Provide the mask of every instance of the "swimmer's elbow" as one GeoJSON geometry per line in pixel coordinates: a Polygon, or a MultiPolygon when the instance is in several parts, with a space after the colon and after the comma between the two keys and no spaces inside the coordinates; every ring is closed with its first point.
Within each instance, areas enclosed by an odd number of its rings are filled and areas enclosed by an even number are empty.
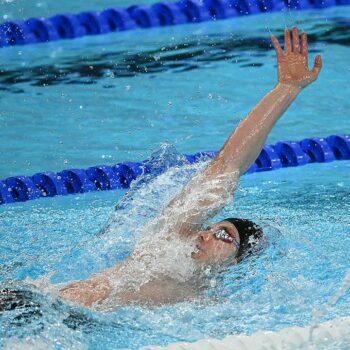
{"type": "Polygon", "coordinates": [[[207,168],[204,173],[205,175],[210,177],[225,174],[229,174],[233,176],[235,178],[241,175],[241,172],[244,167],[243,163],[236,159],[232,159],[231,157],[218,156],[220,157],[216,158],[211,162],[207,168]]]}
{"type": "Polygon", "coordinates": [[[67,286],[63,288],[59,291],[59,297],[64,300],[70,303],[81,305],[86,307],[90,307],[101,302],[106,299],[110,295],[111,289],[110,285],[107,279],[93,279],[95,280],[90,280],[72,283],[67,286]]]}

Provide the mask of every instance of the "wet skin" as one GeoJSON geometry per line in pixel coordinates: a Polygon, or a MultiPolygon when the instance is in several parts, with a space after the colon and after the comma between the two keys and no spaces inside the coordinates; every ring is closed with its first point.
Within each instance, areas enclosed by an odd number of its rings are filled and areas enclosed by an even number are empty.
{"type": "MultiPolygon", "coordinates": [[[[194,234],[193,240],[195,248],[191,255],[192,259],[203,265],[207,264],[211,265],[225,263],[232,264],[236,263],[237,247],[233,242],[226,242],[221,239],[224,235],[216,233],[217,230],[226,230],[228,235],[240,243],[239,235],[234,225],[226,221],[213,224],[209,229],[193,232],[191,228],[217,214],[222,207],[220,203],[212,199],[234,191],[238,179],[258,157],[271,130],[276,123],[302,90],[317,79],[322,67],[322,60],[320,55],[316,56],[313,68],[309,71],[308,64],[308,45],[306,32],[299,37],[298,28],[293,27],[292,34],[286,27],[284,38],[284,49],[282,49],[278,40],[275,36],[271,37],[277,56],[278,70],[278,81],[275,87],[263,97],[260,101],[232,132],[216,156],[209,164],[199,179],[195,177],[183,189],[164,209],[164,213],[175,222],[184,222],[185,229],[180,228],[179,235],[187,239],[194,234]],[[219,180],[228,174],[234,174],[235,181],[230,181],[211,190],[211,195],[204,200],[200,197],[202,189],[212,183],[213,179],[219,180]],[[184,220],[182,212],[177,209],[186,203],[192,203],[193,207],[187,207],[187,212],[184,220]]],[[[93,275],[85,281],[74,282],[66,286],[59,291],[59,296],[64,299],[77,304],[88,306],[100,303],[109,298],[113,290],[109,280],[124,277],[122,268],[130,262],[128,260],[93,275]]],[[[153,303],[174,302],[179,299],[183,300],[188,293],[180,296],[175,287],[180,283],[169,276],[164,278],[156,278],[129,293],[127,289],[121,293],[120,300],[122,305],[133,303],[153,303]],[[168,282],[173,280],[173,286],[168,282]]],[[[134,260],[140,259],[131,255],[134,260]]],[[[168,227],[170,232],[175,231],[168,227]]]]}
{"type": "Polygon", "coordinates": [[[191,257],[198,262],[210,264],[216,263],[220,263],[230,261],[230,263],[236,263],[235,257],[238,252],[238,250],[235,244],[217,239],[214,234],[218,230],[223,230],[229,234],[229,236],[235,239],[237,243],[240,243],[239,233],[233,224],[227,221],[222,221],[217,223],[212,224],[205,230],[199,231],[195,241],[196,249],[191,253],[191,257]]]}

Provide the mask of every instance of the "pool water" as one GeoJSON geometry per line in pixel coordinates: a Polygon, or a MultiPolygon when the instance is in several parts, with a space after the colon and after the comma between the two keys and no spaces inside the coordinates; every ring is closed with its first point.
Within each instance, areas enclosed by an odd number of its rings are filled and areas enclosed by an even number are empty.
{"type": "Polygon", "coordinates": [[[15,175],[30,175],[43,170],[57,171],[68,168],[83,168],[99,164],[114,164],[124,160],[134,161],[144,159],[165,140],[174,144],[179,151],[189,153],[210,149],[218,149],[238,122],[276,83],[275,55],[269,41],[269,31],[281,36],[284,26],[297,23],[309,33],[311,60],[316,53],[323,53],[324,69],[317,82],[304,91],[276,126],[267,142],[271,143],[283,139],[296,140],[312,136],[324,136],[349,130],[347,87],[349,37],[348,6],[319,11],[244,17],[213,23],[133,31],[30,46],[7,48],[1,51],[0,102],[1,141],[6,145],[0,161],[0,179],[15,175]]]}
{"type": "Polygon", "coordinates": [[[62,0],[58,2],[54,0],[40,0],[29,2],[25,0],[0,0],[1,16],[1,22],[9,20],[27,19],[31,17],[49,17],[61,13],[77,13],[85,11],[97,11],[115,7],[127,7],[137,4],[141,5],[146,4],[153,4],[154,0],[140,0],[136,2],[132,0],[94,0],[76,1],[62,0]]]}
{"type": "Polygon", "coordinates": [[[156,215],[169,198],[179,190],[193,172],[185,163],[176,161],[179,154],[219,148],[234,126],[276,82],[276,72],[274,53],[268,41],[269,31],[280,36],[285,25],[296,24],[309,33],[311,56],[320,51],[324,59],[324,68],[318,81],[302,93],[271,133],[268,142],[349,132],[347,87],[350,34],[349,6],[327,10],[263,15],[204,24],[128,32],[32,46],[1,49],[0,68],[0,112],[2,156],[0,162],[0,178],[16,175],[31,175],[38,171],[85,167],[128,160],[144,160],[155,150],[155,161],[178,166],[158,179],[146,182],[142,192],[132,189],[125,200],[123,191],[97,192],[0,206],[0,255],[1,287],[22,290],[33,304],[28,308],[1,313],[0,336],[2,346],[13,348],[24,340],[28,344],[60,348],[129,348],[133,349],[152,344],[163,345],[178,341],[193,341],[209,337],[222,338],[229,334],[252,333],[259,330],[278,330],[287,326],[308,324],[349,315],[350,301],[348,287],[336,301],[332,299],[342,285],[350,265],[350,220],[349,215],[350,161],[342,161],[247,175],[242,178],[233,203],[228,203],[217,219],[232,216],[251,218],[261,224],[265,233],[264,247],[259,253],[220,275],[210,274],[211,286],[198,300],[159,307],[128,306],[109,313],[101,313],[63,304],[50,295],[41,293],[25,281],[50,276],[53,284],[84,278],[95,271],[112,265],[128,256],[137,238],[137,227],[156,215]],[[117,225],[106,234],[99,234],[112,214],[117,225]],[[122,204],[115,213],[114,206],[120,199],[122,204]],[[130,218],[130,212],[141,214],[130,218]],[[183,175],[174,178],[174,171],[183,175]]]}

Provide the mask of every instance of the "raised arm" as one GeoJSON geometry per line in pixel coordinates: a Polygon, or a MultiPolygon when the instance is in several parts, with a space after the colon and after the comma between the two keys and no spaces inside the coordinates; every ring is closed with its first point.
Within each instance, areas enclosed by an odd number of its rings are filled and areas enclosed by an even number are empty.
{"type": "Polygon", "coordinates": [[[177,212],[180,205],[185,208],[177,217],[182,224],[180,233],[187,234],[194,231],[196,226],[216,213],[223,206],[223,202],[218,201],[220,195],[225,196],[229,191],[234,192],[235,182],[248,168],[259,155],[269,133],[274,125],[301,91],[305,87],[317,79],[322,66],[321,55],[316,56],[313,70],[308,70],[308,46],[306,33],[302,33],[300,45],[298,30],[295,26],[291,32],[286,28],[284,35],[284,51],[275,36],[271,38],[277,55],[278,69],[278,83],[254,108],[239,124],[226,141],[215,158],[211,162],[202,174],[193,179],[173,201],[165,209],[165,213],[172,215],[177,212]],[[226,180],[230,176],[234,178],[232,182],[226,180]],[[187,204],[192,202],[192,206],[187,204]]]}
{"type": "Polygon", "coordinates": [[[271,38],[276,52],[278,65],[278,83],[254,108],[237,127],[227,140],[216,157],[211,163],[205,172],[208,174],[217,174],[222,172],[238,170],[240,176],[243,174],[259,155],[268,135],[274,125],[294,100],[304,87],[316,80],[322,66],[321,55],[316,56],[314,66],[311,72],[308,68],[308,52],[307,35],[303,32],[301,36],[301,46],[297,27],[293,27],[292,34],[292,39],[288,29],[285,29],[284,38],[284,52],[275,36],[271,38]]]}
{"type": "MultiPolygon", "coordinates": [[[[223,206],[234,189],[239,176],[243,174],[259,154],[266,139],[273,126],[296,97],[301,90],[316,79],[322,67],[321,57],[317,55],[312,71],[308,70],[308,57],[307,38],[304,32],[301,37],[301,47],[299,41],[298,30],[294,26],[291,39],[290,33],[286,28],[284,52],[281,48],[276,38],[272,35],[272,41],[277,55],[278,67],[278,82],[274,89],[265,96],[245,118],[228,138],[216,157],[211,162],[203,172],[194,177],[174,199],[165,207],[161,216],[150,223],[157,225],[159,230],[166,228],[169,233],[176,232],[185,235],[195,232],[203,221],[216,214],[219,209],[223,206]]],[[[69,284],[59,291],[60,298],[86,306],[91,306],[100,303],[110,295],[112,289],[109,278],[118,279],[119,270],[121,265],[116,265],[92,276],[87,280],[69,284]]],[[[151,286],[145,289],[146,298],[152,299],[149,291],[157,297],[151,286]]],[[[140,252],[134,251],[131,256],[137,256],[140,252]]]]}

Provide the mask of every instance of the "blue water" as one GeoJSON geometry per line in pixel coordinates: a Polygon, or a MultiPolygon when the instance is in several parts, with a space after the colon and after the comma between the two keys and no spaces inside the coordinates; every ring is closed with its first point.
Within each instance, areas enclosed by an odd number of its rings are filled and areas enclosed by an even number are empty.
{"type": "Polygon", "coordinates": [[[1,12],[0,17],[1,22],[9,20],[26,19],[33,17],[48,17],[60,13],[78,13],[84,11],[94,11],[103,10],[107,8],[120,7],[126,7],[137,4],[141,5],[146,4],[153,4],[154,0],[139,0],[135,2],[134,0],[85,0],[84,2],[76,1],[62,0],[58,2],[54,0],[42,0],[29,2],[25,0],[1,0],[0,5],[1,12]]]}
{"type": "MultiPolygon", "coordinates": [[[[218,149],[235,125],[276,82],[274,54],[267,42],[269,31],[280,35],[285,25],[297,24],[309,33],[311,54],[321,52],[324,58],[324,68],[318,81],[303,92],[271,133],[268,142],[349,132],[347,82],[349,78],[348,60],[350,38],[349,7],[320,11],[266,15],[206,24],[128,32],[34,46],[5,48],[0,58],[0,108],[1,142],[0,178],[43,171],[145,159],[166,140],[176,148],[165,153],[159,160],[167,162],[177,152],[190,153],[206,149],[218,149]]],[[[49,295],[35,294],[41,314],[24,315],[19,310],[1,314],[0,337],[1,345],[18,344],[24,336],[27,342],[39,342],[58,348],[88,347],[94,349],[138,348],[150,344],[166,344],[176,341],[192,341],[208,337],[222,338],[228,334],[251,333],[262,329],[277,330],[290,325],[303,325],[340,316],[349,316],[350,300],[348,291],[332,306],[327,301],[338,289],[350,265],[349,209],[350,167],[349,160],[250,175],[243,177],[233,203],[227,205],[218,217],[238,216],[254,219],[263,226],[266,239],[264,250],[220,276],[213,276],[213,287],[207,291],[207,299],[160,307],[123,307],[112,313],[99,313],[64,305],[49,295]]],[[[136,242],[132,232],[138,226],[126,227],[129,217],[126,209],[119,212],[120,227],[115,235],[96,236],[113,212],[115,204],[124,194],[122,190],[52,198],[0,207],[0,266],[1,286],[36,291],[23,280],[28,277],[39,278],[51,273],[55,283],[88,276],[91,272],[111,265],[127,256],[136,242]]],[[[149,183],[147,188],[150,200],[143,203],[148,217],[154,216],[166,197],[164,190],[149,183]]],[[[137,205],[130,200],[138,197],[137,190],[125,204],[126,208],[137,205]]],[[[167,194],[174,192],[182,183],[174,181],[167,194]]]]}
{"type": "Polygon", "coordinates": [[[7,48],[1,51],[0,107],[1,140],[6,146],[0,160],[0,179],[15,175],[31,175],[39,171],[48,170],[56,171],[67,168],[83,168],[99,164],[113,164],[119,161],[144,159],[165,140],[175,144],[178,151],[190,153],[208,149],[218,149],[235,125],[276,83],[275,55],[268,41],[269,30],[280,36],[285,25],[300,23],[300,27],[310,33],[310,62],[318,51],[324,56],[324,69],[318,81],[302,93],[273,131],[267,142],[273,142],[283,139],[297,140],[312,136],[324,136],[350,130],[348,114],[350,103],[346,93],[348,87],[349,25],[347,20],[349,7],[319,11],[246,17],[214,23],[135,31],[28,46],[7,48]]]}

